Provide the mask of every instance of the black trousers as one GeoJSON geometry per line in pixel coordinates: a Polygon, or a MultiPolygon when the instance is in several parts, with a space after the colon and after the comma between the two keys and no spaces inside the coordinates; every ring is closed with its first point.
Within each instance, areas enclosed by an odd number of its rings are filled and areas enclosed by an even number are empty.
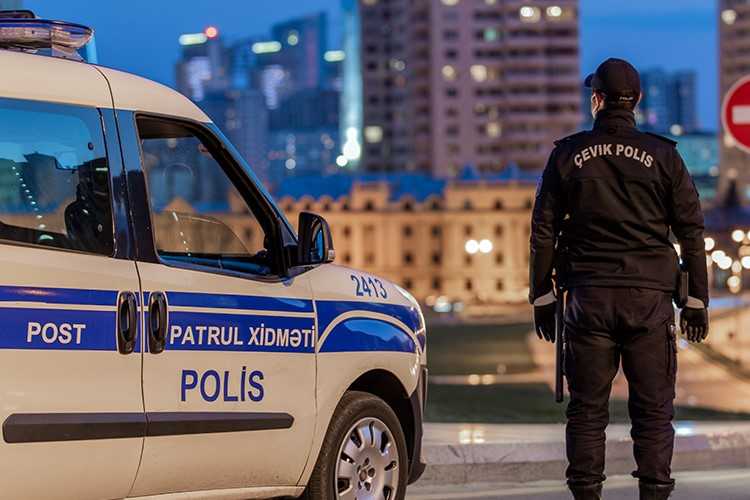
{"type": "Polygon", "coordinates": [[[672,421],[674,414],[675,380],[677,364],[672,299],[670,293],[656,290],[631,288],[580,287],[568,291],[565,318],[567,345],[565,366],[571,398],[567,410],[566,442],[569,465],[566,475],[570,484],[585,484],[603,481],[605,462],[605,430],[609,421],[609,399],[613,380],[621,363],[629,386],[628,408],[632,424],[631,434],[634,442],[634,455],[637,466],[634,476],[646,482],[671,483],[671,462],[673,454],[674,432],[672,421]]]}

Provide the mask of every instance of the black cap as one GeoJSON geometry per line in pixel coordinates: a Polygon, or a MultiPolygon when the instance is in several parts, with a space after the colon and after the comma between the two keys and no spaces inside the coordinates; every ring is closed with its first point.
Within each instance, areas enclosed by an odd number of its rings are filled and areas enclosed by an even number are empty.
{"type": "Polygon", "coordinates": [[[639,73],[631,64],[622,59],[610,58],[600,64],[596,71],[588,76],[585,80],[584,85],[602,93],[603,93],[608,101],[629,102],[637,99],[641,91],[639,73]]]}

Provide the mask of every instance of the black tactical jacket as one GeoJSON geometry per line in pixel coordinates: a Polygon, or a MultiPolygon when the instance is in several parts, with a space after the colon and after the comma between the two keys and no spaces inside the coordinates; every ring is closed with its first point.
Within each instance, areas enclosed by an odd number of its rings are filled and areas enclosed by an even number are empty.
{"type": "Polygon", "coordinates": [[[557,141],[539,184],[532,219],[530,273],[530,302],[552,290],[552,272],[555,267],[565,289],[580,286],[639,287],[674,292],[678,278],[678,257],[670,238],[670,229],[680,243],[683,266],[690,272],[689,295],[708,305],[708,285],[703,233],[704,223],[696,188],[676,148],[676,143],[663,137],[636,130],[633,112],[606,109],[599,112],[593,128],[557,141]]]}

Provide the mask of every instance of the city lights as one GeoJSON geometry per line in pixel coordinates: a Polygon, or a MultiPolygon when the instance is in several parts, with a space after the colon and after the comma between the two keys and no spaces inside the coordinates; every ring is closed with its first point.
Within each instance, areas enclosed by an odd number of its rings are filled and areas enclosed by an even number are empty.
{"type": "Polygon", "coordinates": [[[741,261],[740,261],[743,268],[746,269],[750,269],[750,256],[744,256],[746,257],[742,257],[741,261]]]}
{"type": "Polygon", "coordinates": [[[452,81],[456,79],[457,73],[455,68],[451,65],[445,65],[442,69],[442,74],[445,80],[452,81]]]}
{"type": "Polygon", "coordinates": [[[269,41],[267,42],[257,42],[252,45],[252,51],[256,54],[263,54],[274,53],[279,52],[282,48],[281,44],[277,41],[269,41]]]}
{"type": "Polygon", "coordinates": [[[735,229],[732,233],[731,236],[733,241],[738,242],[738,243],[743,241],[745,237],[745,233],[744,231],[739,229],[735,229]]]}
{"type": "Polygon", "coordinates": [[[342,155],[340,155],[336,158],[336,165],[342,168],[347,166],[346,165],[348,164],[348,161],[346,157],[342,155]]]}
{"type": "Polygon", "coordinates": [[[292,46],[296,46],[299,42],[299,34],[297,31],[291,30],[287,36],[287,41],[288,45],[292,46]]]}
{"type": "Polygon", "coordinates": [[[500,38],[500,34],[498,30],[495,28],[486,28],[484,31],[484,40],[487,42],[492,42],[496,41],[500,38]]]}
{"type": "Polygon", "coordinates": [[[522,21],[527,22],[538,22],[541,18],[541,12],[538,7],[526,6],[522,6],[519,10],[519,14],[522,21]]]}
{"type": "Polygon", "coordinates": [[[470,69],[471,74],[473,79],[477,82],[483,82],[487,80],[488,74],[488,70],[486,65],[480,64],[472,65],[470,69]]]}
{"type": "Polygon", "coordinates": [[[445,5],[450,6],[454,6],[458,4],[459,2],[459,0],[442,0],[442,3],[445,5]]]}
{"type": "Polygon", "coordinates": [[[219,32],[217,28],[213,26],[209,26],[204,31],[205,35],[208,39],[212,39],[217,37],[219,33],[219,32]]]}
{"type": "Polygon", "coordinates": [[[736,11],[733,9],[727,9],[721,12],[721,17],[722,21],[730,26],[736,22],[738,16],[736,11]]]}
{"type": "Polygon", "coordinates": [[[342,50],[329,50],[324,53],[324,60],[331,63],[338,62],[345,60],[345,52],[342,50]]]}
{"type": "Polygon", "coordinates": [[[351,161],[359,159],[361,155],[361,146],[358,131],[355,127],[350,127],[346,129],[346,140],[342,148],[342,152],[347,161],[351,161]]]}
{"type": "Polygon", "coordinates": [[[732,275],[734,276],[730,276],[727,280],[727,286],[732,293],[737,293],[740,291],[741,287],[741,280],[739,276],[732,275]]]}
{"type": "Polygon", "coordinates": [[[179,44],[183,46],[197,45],[205,43],[208,39],[205,33],[193,33],[189,34],[185,34],[181,35],[178,39],[179,44]]]}
{"type": "Polygon", "coordinates": [[[378,126],[367,126],[364,131],[364,135],[367,142],[372,143],[378,143],[382,141],[383,135],[383,131],[382,127],[378,126]]]}
{"type": "Polygon", "coordinates": [[[557,18],[561,17],[563,13],[562,7],[554,5],[552,6],[547,7],[546,12],[548,17],[557,18]]]}
{"type": "Polygon", "coordinates": [[[465,242],[465,251],[469,254],[473,255],[479,252],[479,243],[477,240],[471,239],[465,242]]]}
{"type": "Polygon", "coordinates": [[[705,250],[708,252],[714,249],[716,244],[716,242],[713,238],[709,237],[704,238],[705,250]]]}
{"type": "Polygon", "coordinates": [[[492,252],[494,246],[491,240],[487,239],[483,239],[480,241],[473,239],[469,239],[471,240],[467,240],[464,247],[466,252],[471,255],[479,253],[487,254],[492,252]]]}

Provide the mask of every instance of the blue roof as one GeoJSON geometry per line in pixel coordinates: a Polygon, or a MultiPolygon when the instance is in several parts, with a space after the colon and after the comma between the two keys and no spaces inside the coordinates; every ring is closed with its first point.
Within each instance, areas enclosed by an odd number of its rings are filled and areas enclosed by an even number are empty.
{"type": "MultiPolygon", "coordinates": [[[[299,199],[305,196],[310,196],[316,199],[326,196],[336,199],[349,195],[355,183],[374,183],[385,182],[390,186],[390,200],[396,201],[410,195],[416,202],[423,202],[432,196],[442,196],[446,186],[449,181],[419,173],[363,174],[354,174],[350,175],[341,173],[327,176],[318,176],[310,175],[286,178],[272,191],[277,198],[289,197],[299,199]]],[[[524,171],[516,165],[511,165],[498,174],[481,175],[472,167],[466,166],[453,181],[459,183],[489,182],[493,183],[516,182],[528,182],[535,183],[540,173],[524,171]]]]}

